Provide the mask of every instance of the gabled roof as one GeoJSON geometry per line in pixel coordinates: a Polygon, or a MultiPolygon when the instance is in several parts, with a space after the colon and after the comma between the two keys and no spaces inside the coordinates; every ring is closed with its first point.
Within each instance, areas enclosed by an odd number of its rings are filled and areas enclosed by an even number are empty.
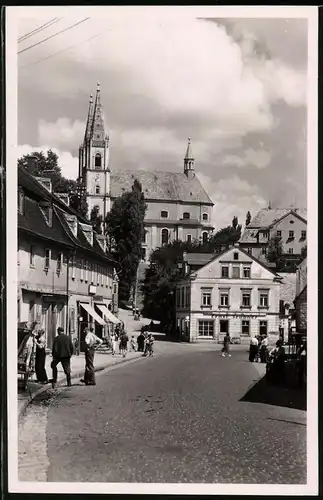
{"type": "MultiPolygon", "coordinates": [[[[216,254],[213,254],[213,258],[210,259],[209,262],[205,263],[197,272],[201,271],[204,267],[226,255],[226,254],[235,250],[238,251],[248,257],[248,259],[253,261],[257,263],[272,274],[277,278],[280,278],[280,275],[276,272],[269,266],[267,264],[251,255],[241,247],[237,246],[238,247],[234,247],[228,248],[221,252],[216,254]]],[[[195,275],[195,272],[191,273],[195,275]]]]}
{"type": "Polygon", "coordinates": [[[111,170],[111,197],[114,198],[121,196],[125,191],[131,191],[134,180],[137,179],[141,184],[146,200],[171,201],[177,202],[200,203],[213,206],[214,204],[204,189],[196,175],[190,180],[184,173],[176,172],[166,172],[158,171],[158,172],[142,170],[111,170]]]}
{"type": "Polygon", "coordinates": [[[203,266],[212,260],[215,255],[214,253],[191,253],[187,252],[184,260],[188,265],[192,266],[196,266],[198,265],[203,266]]]}
{"type": "Polygon", "coordinates": [[[296,216],[300,217],[302,219],[306,222],[307,220],[307,209],[301,208],[288,208],[279,208],[271,209],[267,208],[261,209],[251,221],[247,229],[256,228],[267,228],[276,223],[281,219],[292,212],[296,216]]]}

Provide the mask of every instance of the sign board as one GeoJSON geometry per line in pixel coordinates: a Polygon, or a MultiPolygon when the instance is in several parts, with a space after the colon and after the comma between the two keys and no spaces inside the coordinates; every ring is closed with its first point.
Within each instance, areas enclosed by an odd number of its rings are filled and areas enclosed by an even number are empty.
{"type": "Polygon", "coordinates": [[[89,285],[89,292],[87,292],[91,295],[95,295],[96,293],[96,288],[98,288],[94,285],[89,285]]]}

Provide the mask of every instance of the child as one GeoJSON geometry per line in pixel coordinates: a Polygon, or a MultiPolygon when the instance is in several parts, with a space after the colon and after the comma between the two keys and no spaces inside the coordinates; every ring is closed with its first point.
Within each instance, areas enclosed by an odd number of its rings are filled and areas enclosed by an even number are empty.
{"type": "Polygon", "coordinates": [[[131,347],[131,351],[136,351],[135,338],[136,337],[132,336],[130,344],[131,347]]]}

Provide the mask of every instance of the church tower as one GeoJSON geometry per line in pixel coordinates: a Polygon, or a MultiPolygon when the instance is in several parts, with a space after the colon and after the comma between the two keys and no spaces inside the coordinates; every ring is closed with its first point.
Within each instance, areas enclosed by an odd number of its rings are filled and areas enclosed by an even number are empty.
{"type": "Polygon", "coordinates": [[[189,180],[195,177],[195,170],[194,163],[195,165],[195,160],[192,153],[191,142],[191,140],[192,139],[188,138],[188,143],[186,153],[184,160],[184,172],[187,176],[189,180]]]}
{"type": "Polygon", "coordinates": [[[83,144],[80,145],[79,152],[79,177],[86,191],[86,195],[88,206],[88,218],[94,206],[98,206],[100,214],[105,218],[106,214],[110,211],[110,180],[109,157],[109,138],[105,132],[100,95],[100,85],[98,82],[95,101],[93,104],[93,97],[91,94],[89,105],[87,122],[83,144]]]}

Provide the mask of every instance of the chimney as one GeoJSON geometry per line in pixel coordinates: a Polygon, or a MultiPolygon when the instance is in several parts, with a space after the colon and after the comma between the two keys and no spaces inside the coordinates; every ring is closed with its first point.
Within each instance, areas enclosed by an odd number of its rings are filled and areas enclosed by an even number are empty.
{"type": "Polygon", "coordinates": [[[27,157],[27,167],[30,168],[34,167],[38,164],[37,163],[38,158],[34,155],[32,155],[27,157]]]}

